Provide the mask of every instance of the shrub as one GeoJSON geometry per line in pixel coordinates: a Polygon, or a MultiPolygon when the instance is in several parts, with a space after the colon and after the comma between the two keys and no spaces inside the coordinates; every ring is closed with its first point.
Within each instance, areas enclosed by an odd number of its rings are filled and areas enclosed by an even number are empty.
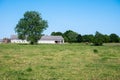
{"type": "Polygon", "coordinates": [[[93,50],[94,53],[98,53],[98,50],[96,49],[93,50]]]}
{"type": "Polygon", "coordinates": [[[97,41],[92,44],[95,46],[102,46],[104,44],[100,41],[97,42],[97,41]]]}
{"type": "Polygon", "coordinates": [[[27,72],[31,72],[32,70],[31,66],[30,68],[29,66],[26,70],[27,72]]]}

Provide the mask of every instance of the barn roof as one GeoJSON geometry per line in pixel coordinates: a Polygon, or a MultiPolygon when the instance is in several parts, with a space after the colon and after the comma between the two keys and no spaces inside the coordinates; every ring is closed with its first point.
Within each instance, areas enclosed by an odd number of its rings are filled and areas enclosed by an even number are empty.
{"type": "MultiPolygon", "coordinates": [[[[40,40],[57,40],[55,41],[59,40],[57,41],[62,40],[63,40],[65,39],[61,36],[42,36],[40,40]]],[[[11,40],[19,40],[17,35],[11,35],[11,40]]]]}
{"type": "Polygon", "coordinates": [[[62,36],[42,36],[40,40],[64,40],[62,36]]]}
{"type": "Polygon", "coordinates": [[[11,38],[9,39],[14,40],[18,40],[18,36],[16,35],[11,35],[11,38]]]}

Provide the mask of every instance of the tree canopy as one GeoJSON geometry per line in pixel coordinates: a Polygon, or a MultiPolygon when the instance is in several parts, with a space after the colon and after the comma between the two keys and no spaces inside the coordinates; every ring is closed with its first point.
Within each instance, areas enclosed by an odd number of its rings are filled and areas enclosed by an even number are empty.
{"type": "Polygon", "coordinates": [[[94,35],[90,34],[87,34],[82,36],[83,40],[83,42],[93,42],[94,38],[94,35]]]}
{"type": "Polygon", "coordinates": [[[111,34],[110,35],[110,42],[119,42],[119,36],[117,34],[113,33],[111,34]]]}
{"type": "Polygon", "coordinates": [[[103,43],[116,42],[120,42],[120,38],[117,34],[113,33],[109,35],[103,34],[97,31],[96,31],[95,35],[91,34],[87,34],[83,35],[77,33],[77,32],[70,30],[65,31],[64,33],[60,32],[52,32],[51,35],[53,35],[57,36],[55,35],[59,36],[63,36],[63,37],[66,43],[67,42],[76,42],[74,43],[78,42],[78,43],[82,42],[93,43],[93,45],[98,46],[102,45],[103,43]]]}
{"type": "Polygon", "coordinates": [[[51,35],[54,36],[63,36],[63,33],[61,32],[52,32],[51,35]]]}
{"type": "Polygon", "coordinates": [[[78,33],[75,32],[71,30],[67,30],[63,35],[64,38],[66,42],[77,42],[78,33]]]}
{"type": "Polygon", "coordinates": [[[83,38],[81,34],[78,34],[77,38],[77,42],[79,42],[79,43],[83,41],[83,38]]]}
{"type": "Polygon", "coordinates": [[[41,35],[41,34],[48,26],[48,24],[46,20],[43,20],[39,12],[33,11],[27,11],[26,13],[25,11],[24,17],[20,19],[18,23],[15,28],[16,33],[17,32],[19,40],[20,39],[24,39],[22,40],[27,39],[29,41],[30,41],[31,44],[36,44],[39,39],[40,39],[41,35]]]}
{"type": "Polygon", "coordinates": [[[95,46],[99,46],[103,45],[103,41],[104,39],[103,38],[103,34],[102,34],[97,31],[96,31],[93,43],[95,46]]]}

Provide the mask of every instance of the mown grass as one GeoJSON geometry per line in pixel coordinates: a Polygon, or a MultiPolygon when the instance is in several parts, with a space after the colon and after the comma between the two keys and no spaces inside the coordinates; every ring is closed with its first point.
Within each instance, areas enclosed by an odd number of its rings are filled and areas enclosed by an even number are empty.
{"type": "Polygon", "coordinates": [[[0,80],[120,80],[120,45],[110,45],[106,44],[103,46],[91,46],[83,44],[72,44],[52,45],[48,44],[32,45],[28,45],[10,44],[0,44],[0,80]]]}

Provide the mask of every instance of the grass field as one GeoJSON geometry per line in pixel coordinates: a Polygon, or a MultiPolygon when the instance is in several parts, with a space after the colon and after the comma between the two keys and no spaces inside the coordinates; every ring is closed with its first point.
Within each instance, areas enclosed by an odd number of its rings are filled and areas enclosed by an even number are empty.
{"type": "Polygon", "coordinates": [[[70,44],[52,45],[48,44],[32,45],[4,44],[0,44],[0,80],[120,80],[120,45],[110,44],[106,44],[103,46],[93,46],[82,44],[70,44]]]}

